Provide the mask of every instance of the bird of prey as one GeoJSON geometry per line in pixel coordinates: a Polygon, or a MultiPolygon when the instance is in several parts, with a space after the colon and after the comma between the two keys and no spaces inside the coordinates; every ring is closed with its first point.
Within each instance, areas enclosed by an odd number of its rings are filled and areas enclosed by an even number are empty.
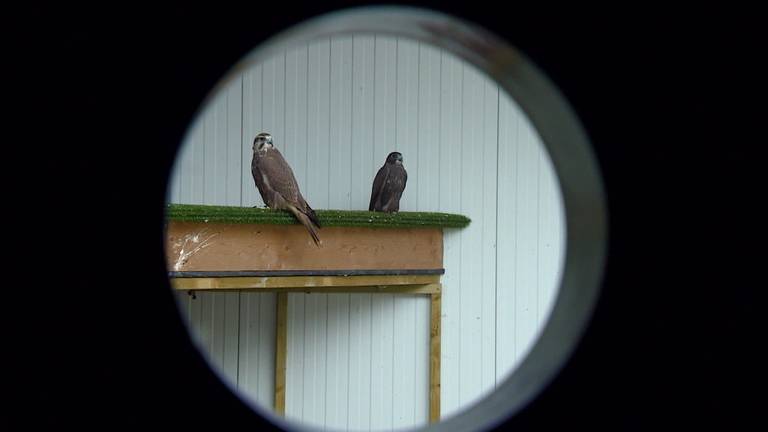
{"type": "Polygon", "coordinates": [[[400,152],[393,152],[388,155],[384,165],[380,168],[375,177],[373,184],[369,207],[369,211],[391,212],[395,212],[399,211],[399,202],[406,185],[407,179],[407,173],[403,165],[403,158],[400,152]]]}
{"type": "Polygon", "coordinates": [[[253,143],[252,174],[257,187],[265,204],[270,208],[290,211],[309,232],[316,245],[320,247],[320,240],[316,231],[321,227],[319,221],[314,211],[302,196],[292,170],[280,152],[273,144],[272,136],[268,133],[261,132],[256,136],[253,143]]]}

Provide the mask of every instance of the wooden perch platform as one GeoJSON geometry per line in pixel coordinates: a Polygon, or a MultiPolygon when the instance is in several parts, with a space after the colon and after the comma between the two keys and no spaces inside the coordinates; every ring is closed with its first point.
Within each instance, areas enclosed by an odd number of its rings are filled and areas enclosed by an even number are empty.
{"type": "Polygon", "coordinates": [[[196,277],[239,277],[308,276],[390,275],[425,274],[442,274],[443,240],[442,229],[465,227],[470,221],[464,215],[428,212],[401,212],[392,214],[362,211],[316,210],[322,226],[319,232],[322,243],[320,249],[315,245],[306,231],[289,212],[258,208],[169,204],[167,210],[166,254],[171,278],[196,277]]]}
{"type": "Polygon", "coordinates": [[[170,204],[167,209],[166,255],[172,287],[178,290],[277,292],[277,318],[275,388],[275,409],[280,415],[285,413],[285,383],[287,360],[287,295],[291,292],[320,293],[392,293],[430,296],[430,360],[429,420],[436,423],[440,416],[440,392],[441,276],[443,272],[443,229],[465,227],[471,221],[464,216],[444,213],[406,212],[390,214],[359,211],[318,210],[322,248],[317,247],[305,229],[287,212],[253,208],[170,204]]]}

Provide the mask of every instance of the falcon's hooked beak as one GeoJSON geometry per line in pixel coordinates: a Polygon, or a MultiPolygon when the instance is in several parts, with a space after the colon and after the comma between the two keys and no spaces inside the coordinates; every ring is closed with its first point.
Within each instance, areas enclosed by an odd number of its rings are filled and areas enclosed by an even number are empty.
{"type": "Polygon", "coordinates": [[[396,156],[396,163],[401,164],[403,163],[403,156],[400,154],[396,156]]]}

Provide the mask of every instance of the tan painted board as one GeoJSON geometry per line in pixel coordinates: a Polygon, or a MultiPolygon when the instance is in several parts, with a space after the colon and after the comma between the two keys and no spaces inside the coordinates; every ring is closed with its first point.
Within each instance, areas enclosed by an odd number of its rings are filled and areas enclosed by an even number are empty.
{"type": "Polygon", "coordinates": [[[167,231],[166,254],[170,271],[236,271],[259,270],[322,270],[395,269],[441,269],[443,265],[443,242],[442,231],[438,228],[389,228],[333,227],[322,228],[319,233],[323,246],[319,248],[315,246],[305,228],[299,225],[220,224],[193,222],[169,221],[167,231]]]}
{"type": "Polygon", "coordinates": [[[181,290],[229,290],[238,289],[261,290],[277,290],[285,288],[353,287],[372,287],[379,286],[383,287],[401,285],[422,285],[439,283],[440,275],[360,275],[358,276],[285,276],[263,277],[222,277],[200,278],[172,278],[171,283],[173,288],[181,290]]]}
{"type": "MultiPolygon", "coordinates": [[[[299,287],[266,288],[253,290],[240,288],[222,289],[217,289],[216,292],[232,292],[247,291],[263,293],[269,293],[273,292],[282,293],[298,293],[317,294],[324,293],[328,294],[333,293],[367,293],[390,294],[406,294],[423,295],[436,293],[440,292],[440,284],[434,284],[408,285],[401,285],[351,286],[299,287]]],[[[206,290],[186,289],[182,289],[176,288],[182,291],[187,291],[191,294],[197,291],[204,291],[206,290]]]]}

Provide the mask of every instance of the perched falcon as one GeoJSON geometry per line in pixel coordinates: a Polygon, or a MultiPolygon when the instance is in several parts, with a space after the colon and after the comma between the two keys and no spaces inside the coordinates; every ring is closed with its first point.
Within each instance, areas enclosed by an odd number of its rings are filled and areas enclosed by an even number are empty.
{"type": "Polygon", "coordinates": [[[403,158],[400,152],[392,152],[388,156],[384,164],[377,173],[373,183],[372,192],[368,211],[395,212],[399,211],[399,201],[406,186],[407,178],[407,173],[403,165],[403,158]]]}
{"type": "Polygon", "coordinates": [[[321,225],[315,213],[302,196],[292,170],[278,149],[274,147],[271,134],[265,133],[259,133],[255,138],[253,144],[252,175],[263,200],[269,208],[287,210],[291,212],[308,230],[316,245],[321,245],[317,232],[321,225]]]}

